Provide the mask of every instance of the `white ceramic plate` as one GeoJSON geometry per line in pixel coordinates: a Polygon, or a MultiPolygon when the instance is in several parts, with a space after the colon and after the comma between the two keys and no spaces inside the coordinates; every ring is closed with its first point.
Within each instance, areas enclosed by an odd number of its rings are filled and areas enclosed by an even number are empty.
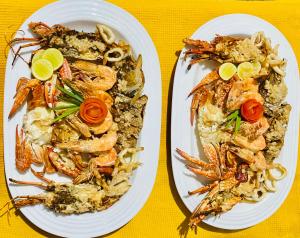
{"type": "MultiPolygon", "coordinates": [[[[104,23],[118,32],[118,37],[126,40],[132,47],[135,54],[143,54],[143,69],[146,81],[144,91],[149,98],[146,110],[143,129],[140,136],[139,144],[146,149],[138,155],[142,164],[133,175],[131,188],[120,200],[107,210],[100,212],[66,216],[57,215],[46,209],[41,205],[21,208],[22,213],[34,224],[45,231],[53,234],[66,237],[92,237],[102,235],[114,231],[130,221],[143,206],[151,192],[156,176],[160,140],[161,106],[161,79],[159,59],[154,45],[149,35],[140,23],[131,15],[125,11],[107,2],[91,0],[78,1],[70,0],[62,0],[46,6],[36,12],[24,22],[21,28],[26,34],[30,35],[27,25],[32,21],[42,21],[50,25],[61,23],[75,29],[94,32],[96,23],[104,23]]],[[[19,195],[36,194],[43,192],[38,188],[27,186],[14,186],[9,183],[8,178],[14,178],[20,180],[38,180],[29,172],[20,175],[15,169],[15,137],[14,133],[16,124],[20,124],[26,108],[16,114],[13,119],[7,120],[8,113],[13,103],[13,96],[18,78],[22,76],[31,76],[26,64],[19,59],[14,67],[11,66],[12,54],[10,53],[7,61],[5,85],[4,112],[4,141],[5,167],[6,177],[12,197],[19,195]]],[[[57,180],[63,180],[58,176],[53,177],[57,180]]]]}
{"type": "MultiPolygon", "coordinates": [[[[277,161],[281,163],[288,169],[288,176],[277,184],[277,192],[268,194],[263,201],[253,204],[241,203],[237,205],[230,211],[221,215],[220,217],[211,217],[204,220],[205,223],[217,227],[227,229],[240,229],[252,226],[266,219],[270,216],[278,209],[285,199],[289,192],[293,182],[296,170],[297,156],[299,113],[299,100],[296,100],[300,90],[298,68],[294,53],[290,45],[281,32],[269,23],[261,19],[254,16],[241,14],[233,14],[219,17],[212,20],[200,27],[191,37],[197,39],[212,40],[216,34],[225,35],[250,35],[259,31],[264,31],[267,37],[271,38],[273,44],[280,43],[279,55],[288,61],[285,80],[288,87],[288,95],[286,99],[292,106],[288,128],[285,137],[285,144],[277,161]]],[[[173,88],[172,125],[172,141],[171,145],[172,155],[172,163],[173,173],[177,189],[182,200],[191,213],[200,202],[204,195],[200,196],[188,196],[187,191],[196,189],[202,185],[200,178],[195,178],[185,167],[184,163],[175,156],[175,149],[178,147],[193,155],[199,154],[195,133],[189,122],[189,111],[191,98],[187,99],[187,95],[196,84],[211,70],[207,64],[194,65],[191,70],[187,73],[188,62],[182,61],[183,53],[181,53],[180,58],[177,64],[173,88]]]]}

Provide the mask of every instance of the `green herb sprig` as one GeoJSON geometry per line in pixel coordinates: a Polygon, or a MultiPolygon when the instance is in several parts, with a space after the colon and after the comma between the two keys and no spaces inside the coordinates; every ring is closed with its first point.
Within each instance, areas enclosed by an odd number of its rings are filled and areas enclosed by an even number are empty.
{"type": "Polygon", "coordinates": [[[58,121],[63,119],[79,110],[80,106],[80,105],[84,100],[81,94],[75,90],[73,88],[69,87],[70,90],[64,88],[64,87],[57,85],[56,88],[63,94],[58,97],[61,100],[69,103],[69,105],[59,106],[53,108],[51,109],[55,111],[60,110],[65,110],[52,121],[52,123],[54,123],[58,121]]]}
{"type": "Polygon", "coordinates": [[[62,92],[62,93],[66,95],[63,96],[68,96],[76,100],[80,103],[84,102],[83,101],[83,97],[77,92],[73,89],[73,91],[70,87],[70,90],[68,90],[58,85],[55,87],[62,92]]]}
{"type": "Polygon", "coordinates": [[[66,110],[60,115],[55,118],[53,118],[55,119],[51,122],[54,123],[62,119],[63,119],[68,116],[74,113],[79,110],[79,107],[72,107],[74,108],[70,108],[66,110]]]}
{"type": "Polygon", "coordinates": [[[234,122],[234,134],[235,134],[239,131],[242,119],[241,121],[240,111],[238,110],[236,110],[230,114],[226,119],[227,123],[225,128],[229,128],[234,122]]]}

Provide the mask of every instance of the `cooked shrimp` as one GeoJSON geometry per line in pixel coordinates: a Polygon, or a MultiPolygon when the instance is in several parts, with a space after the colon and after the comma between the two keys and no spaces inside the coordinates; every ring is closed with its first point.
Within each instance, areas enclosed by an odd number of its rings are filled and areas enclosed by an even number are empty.
{"type": "Polygon", "coordinates": [[[72,141],[64,143],[60,143],[56,145],[58,148],[63,149],[80,152],[87,153],[95,153],[104,151],[111,150],[116,143],[118,138],[117,135],[116,124],[114,124],[108,132],[109,133],[105,134],[100,138],[96,138],[88,140],[84,140],[72,141]]]}
{"type": "Polygon", "coordinates": [[[239,109],[241,105],[245,102],[250,99],[254,99],[262,104],[263,104],[264,100],[262,96],[258,93],[258,86],[259,86],[255,79],[250,78],[250,79],[235,81],[232,86],[231,90],[229,92],[226,107],[227,105],[227,109],[232,110],[239,109]]]}
{"type": "Polygon", "coordinates": [[[108,113],[106,117],[103,122],[98,125],[89,125],[90,132],[91,130],[93,133],[97,135],[100,134],[104,133],[110,129],[113,123],[113,120],[112,115],[108,110],[108,113]]]}
{"type": "Polygon", "coordinates": [[[241,124],[240,130],[240,134],[246,137],[250,140],[253,140],[262,135],[268,130],[269,126],[268,120],[263,115],[257,122],[253,123],[246,122],[246,121],[241,124]]]}
{"type": "Polygon", "coordinates": [[[262,151],[257,152],[256,154],[249,150],[248,149],[231,146],[230,148],[229,146],[229,150],[238,156],[243,160],[249,164],[253,171],[261,170],[264,170],[269,167],[266,162],[265,158],[262,151]]]}
{"type": "Polygon", "coordinates": [[[114,101],[110,94],[102,90],[97,89],[92,85],[79,80],[70,81],[66,79],[64,81],[66,82],[82,94],[84,98],[95,97],[103,101],[107,106],[109,109],[112,106],[114,101]]]}
{"type": "Polygon", "coordinates": [[[255,140],[251,141],[248,140],[247,137],[246,137],[239,135],[235,135],[232,140],[233,143],[238,146],[249,149],[250,150],[255,153],[259,151],[264,149],[266,147],[266,143],[265,139],[262,135],[256,138],[255,140]]]}
{"type": "Polygon", "coordinates": [[[93,87],[98,90],[104,90],[104,91],[108,90],[113,87],[117,80],[116,73],[112,68],[107,66],[99,65],[86,61],[79,60],[72,64],[72,66],[82,71],[87,74],[91,78],[84,77],[83,80],[87,83],[93,87]]]}
{"type": "Polygon", "coordinates": [[[101,152],[100,153],[98,157],[94,158],[93,159],[96,165],[101,167],[110,166],[114,165],[117,158],[117,153],[115,149],[110,149],[112,150],[101,152]]]}
{"type": "Polygon", "coordinates": [[[17,91],[16,94],[15,98],[14,103],[9,114],[9,118],[11,118],[17,111],[25,101],[30,91],[36,86],[40,83],[40,81],[36,79],[28,79],[24,77],[23,77],[19,79],[16,90],[17,91]]]}

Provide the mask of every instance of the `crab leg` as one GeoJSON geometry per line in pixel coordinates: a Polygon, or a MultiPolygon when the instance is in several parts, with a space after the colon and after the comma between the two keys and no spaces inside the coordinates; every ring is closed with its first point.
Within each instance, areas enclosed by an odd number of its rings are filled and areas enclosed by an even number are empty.
{"type": "Polygon", "coordinates": [[[187,168],[193,172],[200,175],[207,177],[207,178],[215,180],[219,178],[215,171],[211,170],[204,170],[199,168],[195,168],[191,166],[187,165],[187,168]]]}
{"type": "Polygon", "coordinates": [[[15,183],[15,184],[26,185],[31,185],[40,187],[44,189],[47,189],[47,185],[43,183],[39,182],[27,181],[21,181],[10,178],[9,177],[9,181],[15,183]]]}
{"type": "Polygon", "coordinates": [[[189,195],[193,195],[199,193],[197,194],[202,194],[207,192],[211,190],[216,186],[218,185],[219,181],[214,181],[214,182],[205,186],[199,188],[195,190],[191,191],[188,192],[189,195]]]}
{"type": "Polygon", "coordinates": [[[13,202],[15,207],[18,208],[29,205],[34,205],[43,203],[44,199],[42,198],[37,197],[39,196],[32,196],[26,195],[28,196],[18,196],[14,198],[13,202]]]}
{"type": "Polygon", "coordinates": [[[215,165],[215,167],[219,167],[219,163],[217,150],[216,149],[213,144],[207,143],[209,144],[204,144],[203,146],[203,150],[205,154],[211,163],[215,165]]]}
{"type": "Polygon", "coordinates": [[[190,122],[192,126],[194,121],[194,120],[196,112],[200,109],[198,108],[204,105],[208,97],[208,93],[207,89],[203,87],[203,90],[196,92],[193,97],[191,105],[190,114],[190,122]]]}
{"type": "Polygon", "coordinates": [[[193,94],[199,89],[204,86],[209,84],[214,81],[220,78],[219,74],[218,74],[217,70],[215,70],[211,72],[204,77],[192,90],[188,96],[191,96],[193,94]]]}
{"type": "Polygon", "coordinates": [[[18,37],[20,38],[15,38],[10,41],[9,44],[13,44],[21,41],[39,41],[42,39],[38,38],[34,38],[22,37],[18,37]]]}
{"type": "Polygon", "coordinates": [[[28,47],[34,46],[36,45],[40,45],[41,42],[39,41],[37,42],[36,42],[25,44],[20,46],[16,52],[14,58],[12,62],[12,64],[13,66],[15,62],[17,58],[17,57],[19,54],[21,50],[22,49],[28,47]]]}
{"type": "Polygon", "coordinates": [[[43,176],[44,173],[42,172],[38,172],[34,170],[31,168],[31,171],[35,176],[43,181],[44,181],[48,184],[53,183],[55,182],[51,180],[46,178],[46,177],[43,176]]]}
{"type": "Polygon", "coordinates": [[[230,189],[235,186],[238,182],[234,177],[233,177],[226,180],[221,181],[218,185],[213,188],[206,196],[196,208],[191,216],[189,226],[193,228],[197,226],[208,214],[214,211],[218,210],[218,212],[223,211],[227,211],[231,209],[240,199],[239,197],[235,199],[233,200],[235,201],[229,201],[228,203],[224,203],[224,204],[223,208],[222,205],[215,208],[211,207],[210,203],[213,198],[219,193],[230,189]]]}
{"type": "Polygon", "coordinates": [[[213,45],[209,42],[201,40],[195,40],[187,38],[183,40],[184,43],[188,45],[197,47],[202,48],[206,50],[210,50],[213,51],[214,49],[213,45]]]}
{"type": "Polygon", "coordinates": [[[215,165],[207,163],[192,156],[191,156],[185,152],[181,150],[178,148],[176,148],[176,152],[182,157],[187,160],[206,169],[212,169],[216,166],[215,165]]]}

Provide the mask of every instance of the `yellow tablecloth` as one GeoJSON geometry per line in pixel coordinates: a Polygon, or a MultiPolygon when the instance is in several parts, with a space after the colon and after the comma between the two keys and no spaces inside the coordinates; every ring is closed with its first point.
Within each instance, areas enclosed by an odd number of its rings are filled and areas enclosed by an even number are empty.
{"type": "MultiPolygon", "coordinates": [[[[200,25],[213,18],[227,13],[246,13],[253,14],[265,19],[277,27],[287,37],[296,53],[299,62],[300,57],[300,1],[283,0],[267,1],[241,1],[219,0],[204,1],[190,0],[170,0],[152,1],[130,0],[126,1],[120,0],[111,0],[111,2],[125,9],[136,17],[148,31],[156,46],[160,58],[162,73],[162,125],[160,155],[159,165],[155,185],[150,197],[141,211],[126,225],[107,237],[178,237],[186,231],[187,222],[186,217],[190,214],[181,201],[178,195],[173,181],[170,163],[170,153],[168,153],[168,147],[170,119],[167,115],[170,109],[172,73],[174,69],[176,58],[175,52],[183,47],[182,39],[192,34],[200,25]]],[[[220,238],[225,236],[238,238],[245,237],[276,237],[285,238],[300,237],[300,192],[299,188],[300,182],[300,171],[298,166],[296,178],[289,196],[279,210],[271,217],[265,221],[253,227],[238,231],[227,231],[213,228],[203,224],[198,230],[198,237],[220,238]]],[[[5,60],[3,51],[5,47],[4,32],[11,33],[28,17],[35,11],[52,0],[0,0],[0,94],[3,101],[3,88],[5,60]]],[[[34,237],[51,236],[33,225],[22,216],[12,215],[10,226],[4,216],[0,220],[0,237],[34,237]]],[[[1,154],[0,163],[0,205],[2,206],[9,198],[4,176],[3,153],[3,145],[1,140],[0,147],[1,154]]],[[[197,237],[194,233],[190,231],[186,237],[197,237]]],[[[2,120],[2,103],[0,103],[1,111],[0,120],[2,120]]],[[[2,121],[0,122],[2,141],[2,121]]]]}

